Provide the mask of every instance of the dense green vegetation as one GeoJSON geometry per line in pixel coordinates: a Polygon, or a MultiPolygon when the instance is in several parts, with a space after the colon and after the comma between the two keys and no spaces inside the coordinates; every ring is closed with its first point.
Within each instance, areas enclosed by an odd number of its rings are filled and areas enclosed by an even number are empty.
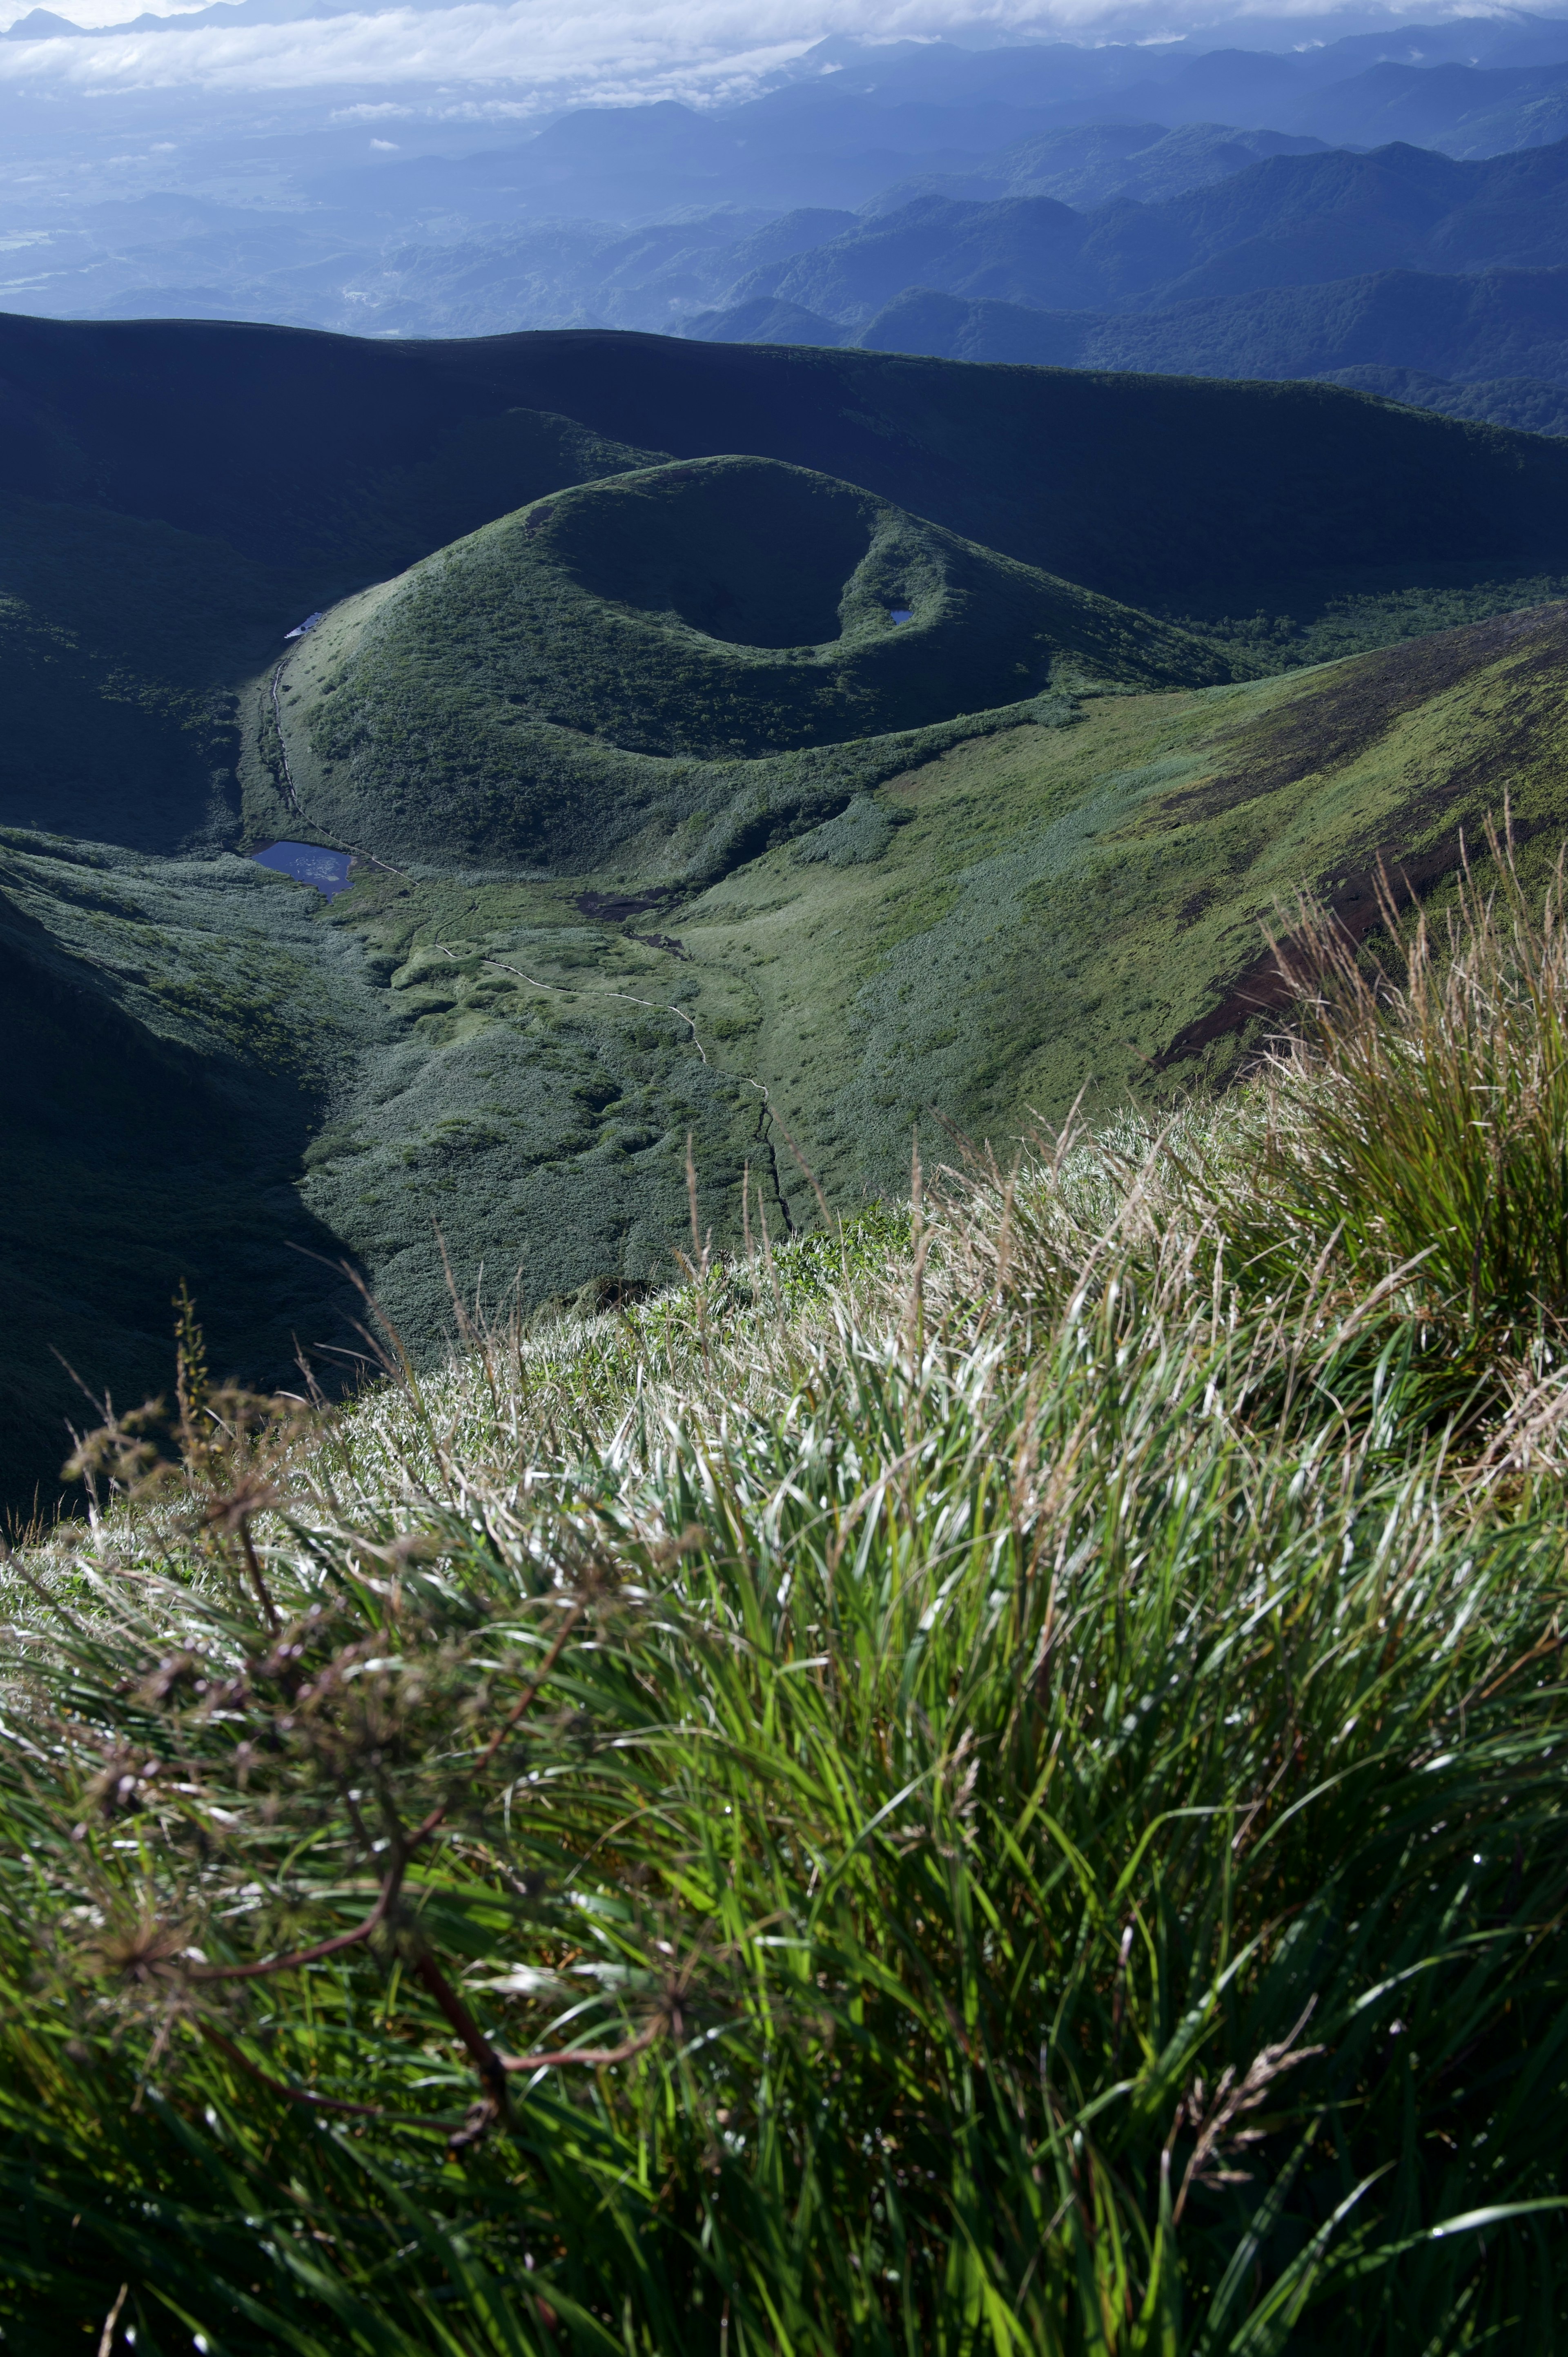
{"type": "Polygon", "coordinates": [[[1380,851],[1440,875],[1509,790],[1532,827],[1557,823],[1561,773],[1554,620],[1290,679],[1259,677],[1553,597],[1568,538],[1568,469],[1558,449],[1317,388],[1230,386],[575,334],[402,349],[278,330],[0,322],[12,425],[0,461],[28,484],[7,506],[0,586],[16,654],[5,891],[17,1055],[7,1106],[13,1388],[3,1488],[9,1512],[53,1494],[81,1396],[57,1350],[99,1397],[166,1389],[168,1298],[189,1283],[220,1372],[274,1383],[300,1345],[329,1389],[360,1350],[341,1263],[374,1286],[420,1363],[440,1356],[452,1317],[446,1273],[531,1317],[564,1298],[671,1281],[685,1229],[688,1139],[717,1249],[742,1248],[746,1184],[762,1184],[779,1233],[860,1203],[902,1185],[912,1126],[945,1118],[1003,1142],[1088,1092],[1099,1107],[1228,1076],[1245,1031],[1226,1014],[1280,895],[1369,874],[1380,851]],[[358,851],[354,888],[331,906],[228,855],[304,834],[358,851]],[[324,606],[328,622],[288,651],[282,630],[324,606]],[[309,418],[280,463],[277,420],[309,418]]]}
{"type": "MultiPolygon", "coordinates": [[[[669,894],[670,865],[609,868],[596,889],[628,895],[625,920],[576,908],[590,876],[521,883],[476,877],[467,889],[381,875],[334,904],[332,924],[359,930],[422,1033],[525,1058],[537,1023],[602,1023],[628,1041],[657,1017],[639,1000],[674,1000],[695,1019],[683,1061],[706,1054],[757,1105],[759,1084],[837,1204],[900,1188],[912,1125],[941,1115],[1000,1145],[1027,1130],[1032,1112],[1059,1120],[1082,1091],[1096,1109],[1224,1081],[1265,1024],[1253,982],[1265,929],[1303,884],[1317,888],[1359,928],[1371,920],[1379,858],[1427,889],[1457,867],[1462,837],[1479,854],[1487,821],[1510,794],[1525,865],[1549,858],[1562,826],[1563,608],[1554,606],[1319,671],[1216,690],[1050,699],[918,739],[879,784],[822,820],[669,894]],[[644,944],[653,929],[682,953],[644,944]]],[[[794,1220],[814,1219],[813,1197],[776,1130],[771,1161],[794,1220]]],[[[739,1241],[738,1187],[706,1194],[721,1239],[739,1241]]],[[[460,1265],[468,1283],[482,1235],[464,1226],[460,1265]]],[[[748,1149],[757,1167],[768,1123],[748,1149]]]]}
{"type": "Polygon", "coordinates": [[[713,763],[905,730],[1084,682],[1205,685],[1229,677],[1230,663],[1197,638],[961,540],[840,482],[766,460],[726,458],[669,467],[553,496],[456,544],[390,585],[345,604],[292,655],[260,700],[261,751],[315,825],[391,857],[442,850],[587,867],[648,828],[655,809],[693,815],[706,798],[755,799],[745,770],[714,773],[713,763]],[[605,759],[603,747],[664,761],[605,759]]]}
{"type": "Polygon", "coordinates": [[[910,1206],[790,1245],[761,1231],[732,1263],[707,1264],[697,1190],[683,1292],[528,1340],[503,1321],[424,1382],[398,1376],[334,1418],[212,1391],[188,1321],[177,1405],[89,1444],[103,1518],[31,1549],[3,1576],[12,1628],[0,1771],[1,2312],[8,2345],[42,2356],[111,2318],[145,2350],[674,2352],[1422,2352],[1556,2348],[1563,2327],[1563,1374],[1564,919],[1504,875],[1498,908],[1465,897],[1452,942],[1380,936],[1381,991],[1339,931],[1305,926],[1293,952],[1321,1008],[1303,1042],[1216,1111],[918,1177],[910,1206]]]}
{"type": "MultiPolygon", "coordinates": [[[[820,1217],[799,1153],[837,1205],[900,1187],[912,1126],[943,1117],[1003,1145],[1086,1092],[1099,1108],[1226,1080],[1262,1023],[1248,977],[1276,908],[1308,883],[1360,920],[1380,856],[1430,889],[1510,793],[1528,862],[1561,830],[1563,611],[1552,607],[1322,669],[1210,690],[1047,695],[919,731],[748,763],[691,764],[675,805],[604,804],[650,820],[599,864],[552,875],[407,862],[371,867],[335,903],[238,862],[158,862],[13,836],[6,890],[70,977],[72,1017],[52,1029],[48,1060],[19,1064],[9,1133],[27,1209],[17,1216],[16,1382],[28,1399],[7,1469],[16,1505],[56,1473],[77,1399],[50,1347],[117,1397],[167,1385],[166,1300],[182,1273],[198,1294],[221,1372],[267,1373],[300,1341],[349,1349],[332,1265],[347,1255],[373,1283],[413,1351],[438,1354],[451,1320],[446,1272],[525,1310],[596,1284],[667,1283],[686,1226],[685,1154],[691,1137],[716,1244],[739,1247],[747,1164],[780,1233],[820,1217]],[[190,1074],[246,1075],[280,1054],[291,1071],[282,1109],[222,1079],[223,1157],[192,1155],[165,1093],[136,1152],[92,1133],[69,1232],[59,1229],[62,1138],[95,1025],[126,1020],[154,1060],[179,1042],[190,1074]],[[285,1231],[320,1255],[268,1276],[285,1231]],[[137,1299],[134,1348],[111,1339],[126,1286],[137,1299]],[[145,1197],[136,1156],[150,1154],[163,1194],[145,1197]]],[[[601,748],[588,774],[604,793],[682,767],[601,748]]],[[[1232,624],[1248,661],[1292,645],[1267,619],[1232,624]]],[[[1437,593],[1402,626],[1427,630],[1444,618],[1437,593]]]]}

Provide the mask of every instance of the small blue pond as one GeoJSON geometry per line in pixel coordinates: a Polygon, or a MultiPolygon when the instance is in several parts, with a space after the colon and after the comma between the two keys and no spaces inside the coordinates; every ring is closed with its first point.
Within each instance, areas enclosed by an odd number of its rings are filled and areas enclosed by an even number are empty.
{"type": "Polygon", "coordinates": [[[896,625],[906,623],[913,619],[912,609],[896,608],[890,610],[890,619],[896,625]]]}
{"type": "Polygon", "coordinates": [[[350,856],[345,853],[285,841],[275,844],[255,856],[257,864],[317,888],[328,899],[348,888],[349,881],[350,856]]]}

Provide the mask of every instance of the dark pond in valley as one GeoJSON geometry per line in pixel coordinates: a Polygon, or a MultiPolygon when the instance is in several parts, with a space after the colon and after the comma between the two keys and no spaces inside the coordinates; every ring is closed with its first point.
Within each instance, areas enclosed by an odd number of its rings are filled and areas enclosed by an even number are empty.
{"type": "Polygon", "coordinates": [[[349,854],[286,841],[278,843],[255,856],[256,864],[315,887],[328,899],[347,888],[351,880],[349,854]]]}

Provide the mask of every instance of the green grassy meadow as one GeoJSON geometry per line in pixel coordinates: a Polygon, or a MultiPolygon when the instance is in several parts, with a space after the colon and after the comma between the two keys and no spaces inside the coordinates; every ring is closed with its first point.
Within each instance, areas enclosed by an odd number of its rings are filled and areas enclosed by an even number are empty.
{"type": "Polygon", "coordinates": [[[682,1288],[542,1331],[471,1322],[444,1367],[398,1372],[337,1414],[217,1389],[188,1321],[176,1405],[110,1424],[83,1448],[101,1512],[0,1568],[10,1632],[0,1770],[0,2321],[27,2353],[132,2326],[137,2352],[1164,2352],[1552,2351],[1563,2335],[1563,1061],[1568,946],[1561,909],[1505,869],[1491,901],[1467,889],[1452,931],[1385,945],[1382,990],[1331,928],[1301,936],[1317,997],[1301,1039],[1211,1111],[1040,1142],[1021,1165],[927,1164],[908,1201],[814,1235],[709,1262],[695,1236],[682,1288]]]}
{"type": "MultiPolygon", "coordinates": [[[[1560,828],[1562,608],[1544,607],[1302,672],[1199,689],[1056,688],[1018,704],[880,738],[741,762],[687,765],[682,803],[636,806],[614,862],[552,871],[360,864],[352,889],[333,902],[231,857],[205,866],[98,850],[94,873],[136,877],[81,910],[81,852],[20,834],[10,838],[15,903],[68,963],[75,1005],[137,1028],[137,1054],[220,1059],[177,1103],[221,1103],[224,1146],[193,1160],[164,1122],[126,1164],[84,1180],[74,1234],[95,1239],[69,1283],[54,1227],[63,1080],[18,1172],[17,1247],[31,1310],[18,1356],[8,1480],[16,1505],[50,1495],[82,1394],[51,1353],[59,1348],[97,1395],[167,1387],[166,1302],[180,1272],[196,1289],[224,1372],[275,1373],[301,1345],[330,1384],[357,1364],[350,1276],[370,1283],[417,1356],[440,1355],[454,1330],[450,1283],[532,1313],[593,1287],[672,1282],[688,1243],[687,1141],[715,1249],[740,1247],[748,1172],[781,1235],[819,1223],[818,1194],[845,1211],[906,1189],[912,1137],[953,1126],[1001,1153],[1079,1100],[1099,1117],[1223,1086],[1270,1030],[1263,936],[1309,890],[1359,928],[1372,916],[1380,862],[1430,896],[1509,803],[1525,865],[1549,860],[1560,828]],[[126,1229],[171,1243],[135,1274],[126,1229]]],[[[580,769],[607,798],[619,761],[646,773],[682,768],[592,744],[580,769]]],[[[69,1020],[48,1033],[61,1075],[70,1071],[69,1020]]],[[[283,809],[256,835],[310,831],[283,809]]]]}
{"type": "MultiPolygon", "coordinates": [[[[517,884],[477,875],[465,888],[374,873],[334,906],[330,923],[361,933],[375,964],[392,960],[391,995],[446,1054],[487,1038],[499,1057],[569,1029],[634,1047],[649,1034],[736,1107],[731,1140],[699,1162],[706,1220],[725,1245],[740,1240],[739,1176],[747,1161],[778,1189],[791,1223],[815,1221],[811,1187],[775,1123],[758,1118],[762,1089],[831,1200],[847,1208],[904,1188],[914,1126],[947,1121],[1006,1155],[1036,1118],[1058,1122],[1079,1098],[1100,1115],[1222,1084],[1269,1028],[1266,993],[1227,1008],[1227,991],[1260,963],[1265,931],[1311,889],[1360,926],[1373,916],[1379,861],[1429,890],[1458,869],[1462,836],[1484,866],[1486,826],[1509,795],[1522,861],[1550,860],[1560,822],[1562,608],[1546,609],[1309,673],[1213,690],[1080,696],[987,716],[986,730],[919,746],[928,758],[700,889],[658,898],[660,870],[614,869],[517,884]],[[584,917],[578,902],[620,892],[654,902],[618,922],[584,917]]],[[[684,1140],[678,1114],[656,1144],[631,1150],[660,1167],[680,1162],[684,1140]]],[[[574,1265],[548,1293],[598,1275],[649,1276],[646,1265],[611,1261],[601,1270],[574,1265]]],[[[602,1116],[612,1131],[627,1118],[610,1099],[602,1116]]]]}
{"type": "Polygon", "coordinates": [[[259,328],[0,321],[10,428],[0,459],[0,990],[8,1054],[0,1228],[0,2335],[8,2352],[325,2357],[1514,2357],[1563,2345],[1564,2308],[1563,1684],[1568,450],[1315,386],[1204,383],[585,334],[396,346],[259,328]],[[279,840],[349,854],[349,887],[329,899],[249,856],[279,840]]]}

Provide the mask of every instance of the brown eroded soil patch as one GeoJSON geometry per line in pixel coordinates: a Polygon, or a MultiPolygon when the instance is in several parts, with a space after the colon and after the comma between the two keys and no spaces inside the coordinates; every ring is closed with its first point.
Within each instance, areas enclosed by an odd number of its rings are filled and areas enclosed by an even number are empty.
{"type": "MultiPolygon", "coordinates": [[[[1165,1071],[1196,1055],[1218,1038],[1240,1028],[1258,1013],[1279,1012],[1300,998],[1312,981],[1310,942],[1302,935],[1289,934],[1246,966],[1213,1008],[1183,1028],[1159,1055],[1151,1060],[1155,1071],[1165,1071]]],[[[1386,897],[1397,905],[1412,899],[1459,864],[1464,849],[1458,833],[1415,856],[1400,856],[1391,846],[1380,852],[1372,866],[1348,877],[1323,905],[1323,914],[1358,944],[1382,917],[1386,897]]]]}
{"type": "MultiPolygon", "coordinates": [[[[1200,822],[1317,774],[1330,772],[1363,756],[1396,722],[1526,641],[1531,641],[1520,683],[1552,671],[1568,677],[1568,605],[1560,603],[1498,617],[1346,662],[1336,680],[1304,683],[1304,694],[1273,712],[1223,733],[1216,739],[1227,765],[1194,787],[1175,791],[1161,802],[1161,816],[1172,825],[1200,822]]],[[[1487,769],[1502,766],[1510,755],[1506,729],[1498,729],[1484,762],[1454,778],[1444,800],[1463,784],[1484,782],[1487,769]]]]}
{"type": "MultiPolygon", "coordinates": [[[[1359,846],[1355,870],[1341,875],[1320,900],[1323,915],[1357,943],[1380,921],[1387,895],[1399,905],[1416,899],[1458,866],[1465,854],[1465,833],[1454,817],[1491,789],[1500,800],[1542,762],[1541,688],[1559,692],[1568,723],[1568,605],[1561,603],[1498,618],[1348,662],[1339,676],[1264,720],[1245,724],[1224,738],[1231,768],[1164,801],[1162,816],[1183,823],[1210,817],[1359,759],[1403,716],[1510,655],[1476,714],[1473,747],[1465,758],[1444,760],[1440,786],[1416,787],[1393,819],[1400,835],[1359,846]],[[1434,823],[1444,827],[1436,842],[1429,839],[1434,823]]],[[[1259,1014],[1282,1012],[1310,985],[1309,944],[1289,933],[1235,975],[1214,1007],[1181,1030],[1155,1060],[1157,1071],[1176,1066],[1259,1014]]],[[[1558,821],[1552,813],[1520,810],[1516,802],[1511,817],[1512,838],[1520,843],[1558,821]]],[[[1179,913],[1183,919],[1201,913],[1201,891],[1179,913]]],[[[1316,879],[1300,879],[1310,894],[1316,879]]]]}

